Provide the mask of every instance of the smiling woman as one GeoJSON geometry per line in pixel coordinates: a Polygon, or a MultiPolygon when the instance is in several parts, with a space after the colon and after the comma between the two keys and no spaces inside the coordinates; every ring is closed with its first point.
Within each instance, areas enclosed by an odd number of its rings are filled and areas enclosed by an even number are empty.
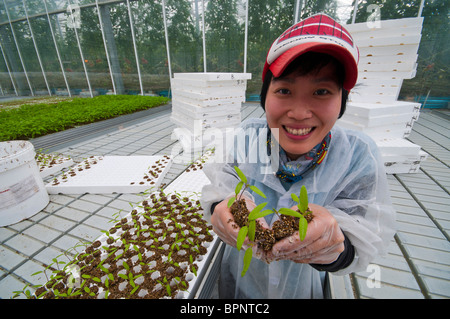
{"type": "MultiPolygon", "coordinates": [[[[344,112],[347,93],[356,84],[358,51],[349,33],[335,21],[326,15],[317,14],[290,27],[274,41],[265,62],[261,95],[262,105],[266,112],[266,118],[245,120],[239,128],[244,132],[261,132],[253,135],[248,134],[247,144],[235,148],[224,162],[205,165],[204,172],[212,183],[202,188],[202,205],[216,232],[227,244],[222,260],[219,298],[323,298],[319,271],[327,271],[342,275],[364,269],[379,254],[384,252],[394,233],[394,211],[390,202],[384,165],[375,142],[360,132],[345,130],[333,124],[344,112]],[[297,232],[277,242],[264,254],[255,254],[245,277],[241,277],[242,265],[246,265],[247,252],[235,250],[241,231],[233,228],[236,219],[226,204],[239,180],[234,167],[238,167],[247,178],[246,184],[259,188],[267,197],[263,199],[249,191],[243,192],[242,197],[250,207],[258,207],[265,201],[264,209],[278,211],[282,208],[297,209],[292,194],[299,194],[302,187],[308,190],[309,207],[314,216],[302,241],[297,232]],[[252,156],[260,147],[262,140],[265,152],[258,153],[262,158],[255,163],[252,156]]],[[[264,216],[265,232],[275,228],[280,217],[271,215],[264,216]]]]}
{"type": "Polygon", "coordinates": [[[167,103],[170,99],[163,97],[122,95],[105,95],[92,98],[75,98],[69,101],[64,101],[57,103],[27,104],[23,105],[19,108],[0,111],[0,141],[34,138],[40,136],[64,130],[76,126],[90,123],[159,106],[167,103]]]}

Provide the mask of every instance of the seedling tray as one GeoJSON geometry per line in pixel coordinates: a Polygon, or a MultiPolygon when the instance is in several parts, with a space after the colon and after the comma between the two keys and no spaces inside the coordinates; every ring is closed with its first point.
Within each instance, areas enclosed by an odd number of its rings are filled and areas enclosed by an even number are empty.
{"type": "Polygon", "coordinates": [[[203,165],[210,153],[190,165],[188,169],[162,192],[158,190],[132,209],[125,217],[120,217],[115,225],[91,244],[70,263],[58,262],[58,264],[65,265],[63,272],[55,271],[52,277],[52,284],[47,283],[36,290],[35,296],[42,298],[65,298],[69,297],[92,298],[172,298],[180,299],[195,298],[199,288],[208,278],[204,278],[215,255],[220,242],[208,224],[202,218],[202,211],[198,201],[199,193],[208,180],[201,170],[203,165]],[[186,262],[176,259],[177,254],[188,257],[186,262]],[[176,238],[167,244],[166,238],[176,238]],[[210,230],[205,233],[205,227],[210,230]],[[191,209],[197,207],[197,211],[191,209]]]}
{"type": "Polygon", "coordinates": [[[36,159],[37,164],[40,172],[40,175],[43,179],[51,175],[53,175],[68,167],[72,166],[75,163],[72,159],[63,155],[55,154],[39,154],[36,159]]]}
{"type": "Polygon", "coordinates": [[[165,175],[170,168],[172,160],[169,156],[92,156],[57,177],[45,186],[49,194],[75,194],[94,193],[99,194],[122,193],[137,193],[155,190],[159,188],[165,175]]]}

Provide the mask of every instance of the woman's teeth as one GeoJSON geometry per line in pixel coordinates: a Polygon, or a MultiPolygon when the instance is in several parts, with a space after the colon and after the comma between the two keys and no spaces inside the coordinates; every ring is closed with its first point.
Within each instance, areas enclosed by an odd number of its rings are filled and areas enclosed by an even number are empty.
{"type": "Polygon", "coordinates": [[[305,135],[306,135],[311,132],[312,128],[292,129],[294,128],[285,127],[286,131],[291,134],[300,136],[305,135]]]}

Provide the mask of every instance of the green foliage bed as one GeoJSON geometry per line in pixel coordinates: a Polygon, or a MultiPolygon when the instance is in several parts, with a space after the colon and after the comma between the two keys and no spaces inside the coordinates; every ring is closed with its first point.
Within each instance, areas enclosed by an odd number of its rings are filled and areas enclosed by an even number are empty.
{"type": "Polygon", "coordinates": [[[57,103],[25,104],[18,108],[0,110],[0,141],[34,138],[40,136],[60,131],[77,126],[143,110],[162,105],[167,103],[169,99],[165,97],[122,95],[104,95],[91,98],[74,98],[74,99],[57,103]]]}

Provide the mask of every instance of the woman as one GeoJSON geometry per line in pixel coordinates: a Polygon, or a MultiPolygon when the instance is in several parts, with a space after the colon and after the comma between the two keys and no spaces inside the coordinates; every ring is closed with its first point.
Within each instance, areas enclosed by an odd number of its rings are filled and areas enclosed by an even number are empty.
{"type": "MultiPolygon", "coordinates": [[[[263,72],[261,103],[266,112],[266,119],[250,119],[242,123],[239,136],[246,136],[246,142],[233,147],[226,162],[206,165],[205,172],[212,183],[202,190],[202,205],[218,236],[227,244],[222,263],[219,292],[221,298],[323,298],[320,271],[344,274],[362,270],[379,254],[384,253],[394,233],[394,211],[390,202],[385,171],[376,144],[362,133],[346,130],[333,125],[344,112],[347,96],[357,79],[358,51],[349,33],[329,16],[319,14],[302,21],[288,29],[276,39],[268,53],[263,72]],[[253,260],[245,276],[241,277],[244,252],[236,249],[237,228],[227,203],[239,179],[232,166],[238,165],[250,182],[265,193],[266,199],[250,192],[243,193],[249,210],[263,202],[267,202],[265,209],[295,208],[290,193],[298,194],[303,184],[308,191],[309,205],[314,215],[304,240],[300,241],[298,232],[277,242],[269,252],[258,249],[255,254],[259,260],[253,260]],[[267,157],[261,156],[255,161],[255,152],[262,155],[260,140],[266,141],[267,157]]],[[[259,222],[269,229],[278,217],[271,214],[259,222]]]]}

